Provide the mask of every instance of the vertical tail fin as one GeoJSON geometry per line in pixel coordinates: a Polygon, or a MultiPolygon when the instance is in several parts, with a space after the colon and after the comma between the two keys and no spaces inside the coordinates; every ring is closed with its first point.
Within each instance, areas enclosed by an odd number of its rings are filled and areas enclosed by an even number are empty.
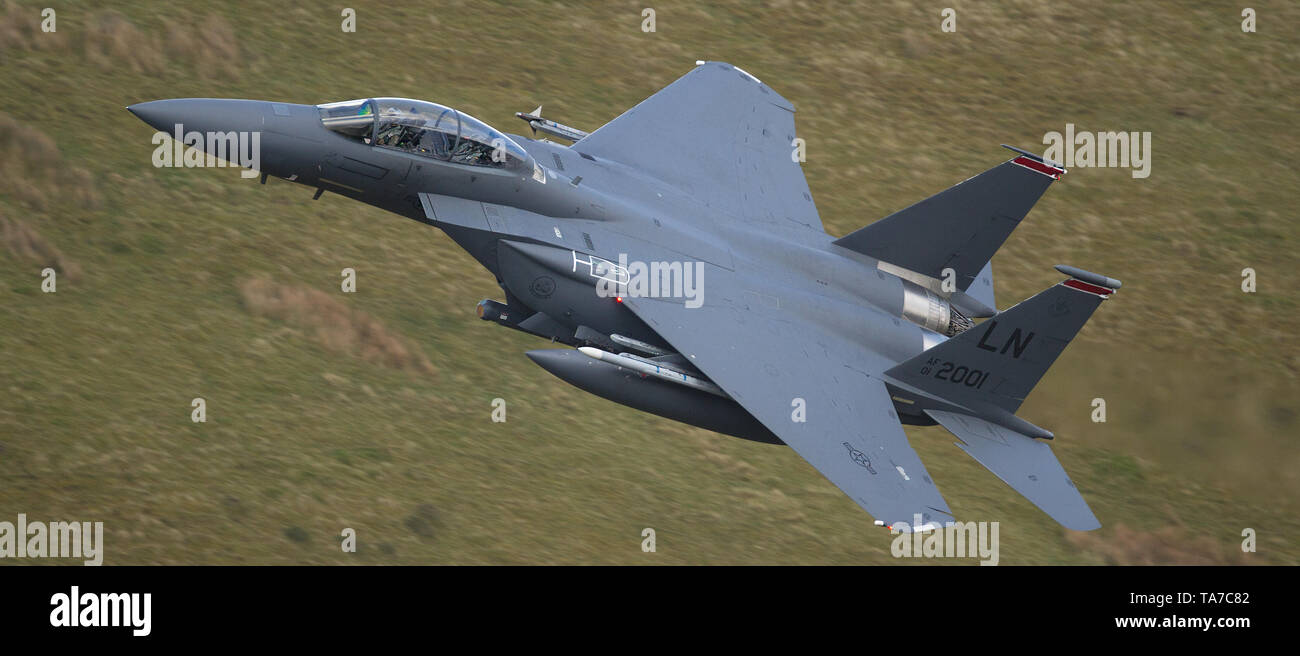
{"type": "MultiPolygon", "coordinates": [[[[930,197],[909,206],[835,241],[836,245],[935,279],[943,278],[944,269],[953,268],[957,290],[966,292],[978,278],[995,253],[1051,184],[1065,173],[1065,169],[1032,153],[1007,146],[1018,153],[1016,157],[930,197]]],[[[991,300],[991,285],[986,296],[991,300]]]]}
{"type": "Polygon", "coordinates": [[[1071,267],[1058,265],[1057,269],[1071,277],[952,338],[889,370],[889,376],[958,404],[973,408],[992,406],[1013,413],[1100,304],[1121,286],[1119,281],[1071,267]]]}

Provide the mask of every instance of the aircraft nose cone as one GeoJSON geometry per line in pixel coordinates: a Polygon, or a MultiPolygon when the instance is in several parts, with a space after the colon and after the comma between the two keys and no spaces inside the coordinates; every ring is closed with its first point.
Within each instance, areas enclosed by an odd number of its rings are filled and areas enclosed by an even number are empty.
{"type": "Polygon", "coordinates": [[[138,118],[156,129],[163,129],[159,127],[165,123],[165,106],[166,101],[153,101],[134,104],[125,108],[138,118]]]}
{"type": "Polygon", "coordinates": [[[198,98],[149,101],[128,106],[127,110],[155,129],[171,133],[181,125],[181,132],[196,131],[262,131],[268,103],[260,101],[198,98]]]}
{"type": "Polygon", "coordinates": [[[201,115],[206,113],[203,100],[198,99],[172,99],[138,103],[127,107],[128,111],[155,129],[171,133],[177,124],[185,125],[191,123],[201,115]]]}

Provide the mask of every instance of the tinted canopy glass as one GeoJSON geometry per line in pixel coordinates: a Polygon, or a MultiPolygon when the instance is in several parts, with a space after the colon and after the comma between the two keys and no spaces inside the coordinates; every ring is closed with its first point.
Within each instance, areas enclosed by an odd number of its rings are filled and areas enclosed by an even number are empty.
{"type": "Polygon", "coordinates": [[[436,103],[402,98],[377,98],[355,100],[317,105],[321,120],[326,128],[373,145],[460,164],[517,170],[531,170],[530,157],[516,142],[476,118],[436,103]]]}
{"type": "Polygon", "coordinates": [[[378,98],[374,100],[377,116],[374,141],[375,145],[460,164],[500,168],[521,169],[528,168],[529,155],[512,140],[479,120],[450,108],[430,102],[397,98],[378,98]]]}
{"type": "Polygon", "coordinates": [[[374,121],[374,106],[371,100],[364,99],[317,105],[323,125],[327,128],[354,137],[369,138],[373,129],[374,121]]]}

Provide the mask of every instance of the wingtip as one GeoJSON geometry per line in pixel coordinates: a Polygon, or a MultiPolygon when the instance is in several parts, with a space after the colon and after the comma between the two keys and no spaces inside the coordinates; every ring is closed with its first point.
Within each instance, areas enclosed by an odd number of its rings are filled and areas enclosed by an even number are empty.
{"type": "Polygon", "coordinates": [[[1078,522],[1071,522],[1071,524],[1066,524],[1062,521],[1062,525],[1066,528],[1073,531],[1086,532],[1096,530],[1101,528],[1102,524],[1097,520],[1095,516],[1091,516],[1088,521],[1078,522]]]}
{"type": "Polygon", "coordinates": [[[1000,144],[1002,147],[1034,160],[1038,162],[1064,171],[1064,165],[1047,159],[1043,156],[1035,153],[1031,151],[1006,144],[1000,144]]]}
{"type": "Polygon", "coordinates": [[[1059,272],[1085,282],[1113,290],[1121,289],[1122,281],[1113,278],[1067,265],[1058,264],[1053,267],[1059,272]]]}

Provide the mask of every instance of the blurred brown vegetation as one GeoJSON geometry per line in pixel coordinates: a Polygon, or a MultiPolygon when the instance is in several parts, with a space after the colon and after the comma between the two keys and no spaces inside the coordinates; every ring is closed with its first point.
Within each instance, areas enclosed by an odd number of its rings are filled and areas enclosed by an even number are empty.
{"type": "Polygon", "coordinates": [[[1171,525],[1145,531],[1131,528],[1123,524],[1090,533],[1068,532],[1067,537],[1070,543],[1084,552],[1102,558],[1108,565],[1242,565],[1250,563],[1243,551],[1226,548],[1217,541],[1204,536],[1195,535],[1180,527],[1171,525]]]}
{"type": "Polygon", "coordinates": [[[11,254],[37,265],[42,268],[49,267],[71,280],[75,281],[80,278],[82,273],[80,265],[66,257],[60,250],[23,221],[9,218],[0,211],[0,240],[11,254]]]}
{"type": "Polygon", "coordinates": [[[355,355],[367,361],[401,370],[409,370],[427,374],[434,374],[434,368],[426,356],[404,338],[391,332],[379,321],[363,312],[350,308],[334,295],[316,289],[280,284],[268,279],[258,278],[241,281],[239,288],[245,307],[255,315],[272,318],[308,332],[324,346],[334,352],[355,355]]]}

